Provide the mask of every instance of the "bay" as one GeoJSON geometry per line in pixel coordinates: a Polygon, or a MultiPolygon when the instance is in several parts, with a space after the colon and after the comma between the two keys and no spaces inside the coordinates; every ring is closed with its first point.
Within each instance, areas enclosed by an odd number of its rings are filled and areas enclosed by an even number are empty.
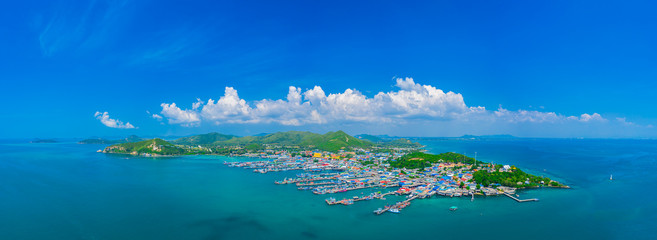
{"type": "MultiPolygon", "coordinates": [[[[434,153],[452,151],[473,156],[476,151],[478,160],[514,165],[528,172],[557,179],[572,187],[568,189],[533,189],[519,191],[522,198],[539,198],[540,202],[518,203],[506,197],[451,198],[443,197],[416,200],[399,214],[373,215],[373,210],[399,199],[393,196],[383,200],[362,201],[349,206],[327,206],[323,200],[329,195],[316,195],[289,185],[274,185],[273,181],[293,176],[296,172],[285,172],[261,174],[242,169],[225,167],[223,161],[241,161],[246,159],[217,156],[196,156],[161,158],[150,158],[110,155],[94,152],[104,145],[82,145],[71,142],[43,144],[32,144],[16,140],[0,141],[0,239],[320,239],[366,239],[445,238],[478,239],[652,239],[656,233],[657,207],[654,189],[657,178],[657,140],[574,139],[521,139],[485,140],[421,139],[427,150],[434,153]],[[452,212],[447,209],[455,204],[460,210],[452,212]],[[611,173],[615,180],[608,180],[611,173]]],[[[361,191],[333,195],[339,198],[360,195],[361,191]]]]}

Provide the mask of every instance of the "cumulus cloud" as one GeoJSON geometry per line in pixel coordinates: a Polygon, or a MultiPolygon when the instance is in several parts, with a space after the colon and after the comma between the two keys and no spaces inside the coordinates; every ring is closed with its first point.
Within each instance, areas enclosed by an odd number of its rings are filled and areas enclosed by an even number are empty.
{"type": "Polygon", "coordinates": [[[446,92],[433,86],[417,84],[412,78],[396,78],[395,91],[380,92],[371,97],[366,96],[356,89],[347,89],[340,93],[326,93],[319,85],[304,91],[299,87],[290,86],[286,98],[275,100],[265,99],[248,102],[240,98],[236,89],[226,86],[223,96],[216,100],[210,99],[206,102],[199,99],[193,104],[191,109],[181,109],[174,103],[162,103],[161,115],[168,119],[169,123],[187,126],[195,126],[204,121],[220,124],[251,123],[274,123],[293,126],[312,124],[356,122],[364,123],[379,122],[397,124],[402,124],[418,121],[441,121],[458,120],[465,121],[480,120],[516,123],[528,122],[533,123],[578,121],[583,122],[607,121],[597,113],[574,116],[566,116],[552,112],[520,110],[511,111],[500,107],[494,112],[480,106],[467,106],[462,95],[451,91],[446,92]]]}
{"type": "Polygon", "coordinates": [[[132,129],[137,128],[130,124],[129,122],[125,123],[122,122],[117,119],[111,119],[108,113],[109,112],[102,112],[97,111],[94,115],[102,124],[106,126],[111,128],[128,129],[132,129]]]}
{"type": "Polygon", "coordinates": [[[607,121],[607,120],[603,118],[599,113],[587,114],[585,113],[580,116],[579,121],[586,122],[590,122],[595,121],[602,122],[607,121]]]}
{"type": "Polygon", "coordinates": [[[201,121],[198,113],[192,110],[183,110],[177,107],[175,103],[170,104],[162,103],[161,105],[162,109],[161,114],[168,119],[169,124],[181,124],[186,126],[190,126],[197,125],[201,121]]]}
{"type": "Polygon", "coordinates": [[[250,113],[252,110],[245,100],[239,98],[237,91],[231,87],[226,87],[225,90],[224,96],[220,97],[216,102],[213,99],[209,99],[206,105],[204,105],[201,111],[201,114],[204,118],[218,122],[237,123],[243,123],[251,120],[250,113]]]}

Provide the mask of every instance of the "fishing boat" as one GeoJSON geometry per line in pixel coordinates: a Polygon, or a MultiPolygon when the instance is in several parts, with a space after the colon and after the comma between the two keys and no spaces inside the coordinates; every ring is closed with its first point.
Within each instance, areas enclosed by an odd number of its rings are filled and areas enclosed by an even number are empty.
{"type": "Polygon", "coordinates": [[[454,206],[452,206],[448,209],[451,211],[455,211],[458,210],[458,207],[454,206]]]}

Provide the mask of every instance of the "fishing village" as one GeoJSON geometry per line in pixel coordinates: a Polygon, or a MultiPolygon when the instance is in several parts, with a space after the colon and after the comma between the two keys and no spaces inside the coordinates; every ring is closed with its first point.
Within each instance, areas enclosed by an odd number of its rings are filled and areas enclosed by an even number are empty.
{"type": "MultiPolygon", "coordinates": [[[[308,151],[292,155],[286,151],[271,151],[243,156],[260,158],[253,161],[223,162],[226,166],[248,169],[256,173],[265,174],[269,172],[297,171],[296,176],[275,181],[278,185],[293,184],[301,191],[307,191],[319,195],[349,192],[360,192],[361,195],[350,198],[339,199],[329,196],[324,201],[329,205],[351,205],[361,201],[369,201],[375,199],[385,200],[388,195],[405,196],[404,200],[383,206],[373,211],[377,215],[385,213],[398,213],[410,205],[413,200],[437,196],[450,197],[469,197],[473,202],[476,196],[506,196],[518,202],[538,201],[538,199],[519,199],[516,190],[520,188],[539,187],[568,187],[547,178],[534,176],[523,172],[513,166],[484,163],[460,154],[448,153],[435,155],[408,148],[400,149],[396,148],[385,151],[369,151],[365,149],[356,149],[352,152],[340,151],[336,153],[313,151],[308,151]]],[[[459,207],[453,206],[448,209],[454,212],[459,207]]]]}
{"type": "MultiPolygon", "coordinates": [[[[274,181],[279,185],[293,185],[299,190],[327,196],[325,202],[329,205],[352,205],[359,201],[386,200],[386,196],[396,196],[392,199],[404,199],[383,206],[375,210],[375,214],[397,213],[410,205],[413,200],[428,198],[435,196],[454,197],[469,197],[473,202],[476,196],[506,196],[518,202],[533,202],[539,199],[520,199],[516,189],[544,187],[568,187],[546,177],[526,173],[514,166],[482,162],[476,159],[476,151],[473,159],[463,154],[451,152],[436,154],[426,153],[421,144],[405,139],[384,139],[369,135],[351,136],[342,131],[330,132],[323,135],[309,132],[288,131],[256,136],[241,137],[212,133],[180,138],[170,142],[160,139],[155,139],[111,145],[102,150],[102,153],[138,155],[148,157],[187,155],[219,155],[237,157],[238,161],[224,162],[226,166],[244,168],[260,174],[291,171],[290,177],[274,181]],[[335,196],[354,192],[356,196],[340,199],[335,196]]],[[[448,209],[454,211],[459,208],[453,205],[448,209]]]]}

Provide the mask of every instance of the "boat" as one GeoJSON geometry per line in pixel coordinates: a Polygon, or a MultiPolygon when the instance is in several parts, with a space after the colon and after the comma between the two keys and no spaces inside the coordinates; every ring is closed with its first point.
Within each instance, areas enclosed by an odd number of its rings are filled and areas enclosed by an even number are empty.
{"type": "Polygon", "coordinates": [[[458,207],[454,206],[452,206],[448,209],[451,211],[455,211],[458,210],[458,207]]]}
{"type": "Polygon", "coordinates": [[[610,180],[609,178],[610,181],[613,180],[613,175],[610,175],[610,180]]]}
{"type": "Polygon", "coordinates": [[[396,213],[400,213],[400,210],[396,208],[392,208],[388,210],[390,211],[388,212],[396,213]]]}

